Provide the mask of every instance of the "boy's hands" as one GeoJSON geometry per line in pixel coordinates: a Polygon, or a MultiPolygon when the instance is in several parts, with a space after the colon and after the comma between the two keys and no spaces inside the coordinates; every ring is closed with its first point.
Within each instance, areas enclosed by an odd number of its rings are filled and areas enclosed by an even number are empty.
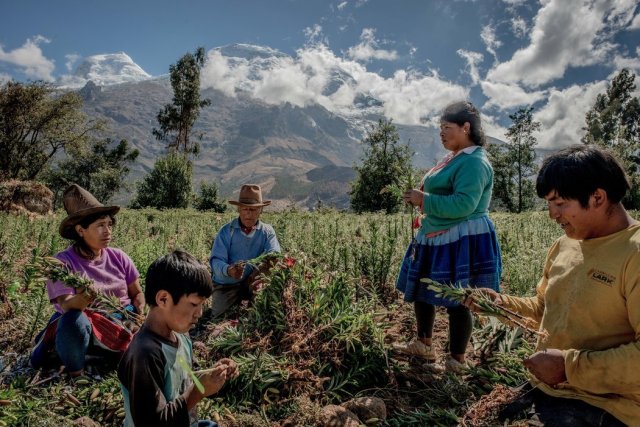
{"type": "Polygon", "coordinates": [[[218,392],[223,386],[227,378],[227,367],[224,365],[215,365],[212,369],[204,371],[197,375],[204,388],[203,396],[209,396],[218,392]]]}
{"type": "Polygon", "coordinates": [[[239,373],[237,365],[233,360],[226,358],[222,358],[210,369],[202,372],[198,374],[198,378],[202,384],[205,390],[203,394],[205,396],[209,396],[218,392],[223,386],[226,380],[237,377],[239,373]]]}
{"type": "Polygon", "coordinates": [[[218,361],[214,366],[214,367],[219,366],[225,366],[226,368],[226,377],[227,379],[231,379],[236,378],[239,374],[238,366],[237,366],[236,362],[228,358],[223,358],[218,361]]]}

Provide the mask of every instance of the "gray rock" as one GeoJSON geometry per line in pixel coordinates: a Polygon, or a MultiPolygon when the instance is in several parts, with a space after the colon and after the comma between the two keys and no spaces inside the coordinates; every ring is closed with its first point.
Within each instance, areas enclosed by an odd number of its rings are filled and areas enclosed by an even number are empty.
{"type": "Polygon", "coordinates": [[[83,416],[73,421],[73,426],[88,427],[100,427],[99,423],[86,416],[83,416]]]}
{"type": "Polygon", "coordinates": [[[386,406],[383,400],[377,397],[360,397],[349,400],[341,405],[341,406],[354,413],[361,421],[365,423],[370,420],[376,419],[379,421],[385,420],[387,416],[386,406]]]}
{"type": "Polygon", "coordinates": [[[328,405],[322,408],[319,421],[321,427],[359,427],[361,423],[357,416],[352,412],[342,406],[334,405],[328,405]]]}

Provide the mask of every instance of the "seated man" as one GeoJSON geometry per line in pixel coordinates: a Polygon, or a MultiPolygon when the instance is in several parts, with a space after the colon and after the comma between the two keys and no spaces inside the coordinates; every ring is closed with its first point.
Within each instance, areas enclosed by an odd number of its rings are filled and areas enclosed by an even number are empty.
{"type": "MultiPolygon", "coordinates": [[[[502,412],[501,418],[513,419],[533,404],[537,416],[544,425],[565,426],[607,426],[640,425],[640,278],[640,224],[626,211],[621,202],[630,185],[622,167],[611,154],[593,146],[581,145],[564,149],[545,159],[537,177],[536,188],[538,195],[548,202],[549,216],[566,232],[550,248],[534,297],[518,297],[498,294],[489,289],[476,289],[504,307],[536,321],[544,333],[538,340],[535,353],[523,362],[532,375],[528,390],[502,412]]],[[[477,310],[473,295],[464,302],[470,308],[477,310]]]]}
{"type": "Polygon", "coordinates": [[[212,297],[213,301],[212,316],[217,317],[242,300],[251,300],[254,290],[252,285],[260,271],[256,267],[245,263],[266,253],[280,252],[280,246],[272,226],[259,221],[263,207],[269,205],[271,201],[263,200],[260,186],[253,184],[248,184],[241,187],[238,201],[230,200],[230,204],[237,206],[239,217],[221,227],[214,241],[209,259],[213,275],[214,289],[212,297]]]}

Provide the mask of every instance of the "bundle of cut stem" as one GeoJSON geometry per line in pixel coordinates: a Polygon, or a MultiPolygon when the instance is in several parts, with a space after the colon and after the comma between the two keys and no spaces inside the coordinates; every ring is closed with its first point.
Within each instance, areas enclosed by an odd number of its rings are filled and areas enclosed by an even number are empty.
{"type": "Polygon", "coordinates": [[[234,263],[244,268],[247,264],[257,270],[264,264],[270,263],[274,263],[283,258],[285,256],[279,252],[268,252],[249,260],[241,261],[234,263]]]}
{"type": "Polygon", "coordinates": [[[463,288],[439,283],[428,278],[423,278],[419,281],[429,284],[428,288],[436,293],[436,297],[448,299],[462,304],[467,297],[473,294],[474,302],[481,310],[480,314],[485,315],[493,316],[505,319],[509,323],[513,324],[531,333],[542,336],[546,336],[546,333],[537,329],[533,320],[519,314],[501,305],[497,304],[489,298],[481,291],[476,291],[470,288],[463,288]]]}
{"type": "Polygon", "coordinates": [[[116,312],[123,316],[123,319],[133,321],[137,326],[141,326],[144,321],[144,316],[127,310],[122,307],[118,299],[95,290],[93,281],[72,271],[62,262],[56,258],[52,257],[39,257],[25,267],[31,270],[35,277],[35,281],[43,283],[49,280],[62,282],[75,289],[77,293],[86,293],[93,301],[88,308],[102,308],[116,312]]]}

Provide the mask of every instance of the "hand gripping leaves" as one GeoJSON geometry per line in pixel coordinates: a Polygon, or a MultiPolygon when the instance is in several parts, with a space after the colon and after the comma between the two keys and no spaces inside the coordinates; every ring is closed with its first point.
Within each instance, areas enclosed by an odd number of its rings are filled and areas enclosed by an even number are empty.
{"type": "Polygon", "coordinates": [[[443,298],[458,302],[462,304],[466,298],[473,294],[474,302],[481,310],[480,314],[485,315],[494,316],[505,320],[507,324],[515,325],[531,333],[543,337],[547,335],[547,332],[538,330],[533,320],[523,316],[496,303],[479,290],[458,287],[439,283],[428,278],[422,278],[420,281],[428,284],[428,288],[436,293],[437,297],[443,298]]]}
{"type": "Polygon", "coordinates": [[[93,286],[93,281],[88,278],[69,270],[66,265],[59,260],[53,257],[37,257],[34,261],[26,266],[25,270],[34,277],[35,282],[45,283],[48,280],[64,282],[66,285],[75,289],[77,293],[86,293],[93,301],[89,307],[104,309],[120,314],[126,320],[133,321],[137,326],[141,326],[144,321],[144,316],[140,314],[132,312],[123,308],[119,299],[99,292],[93,286]]]}

